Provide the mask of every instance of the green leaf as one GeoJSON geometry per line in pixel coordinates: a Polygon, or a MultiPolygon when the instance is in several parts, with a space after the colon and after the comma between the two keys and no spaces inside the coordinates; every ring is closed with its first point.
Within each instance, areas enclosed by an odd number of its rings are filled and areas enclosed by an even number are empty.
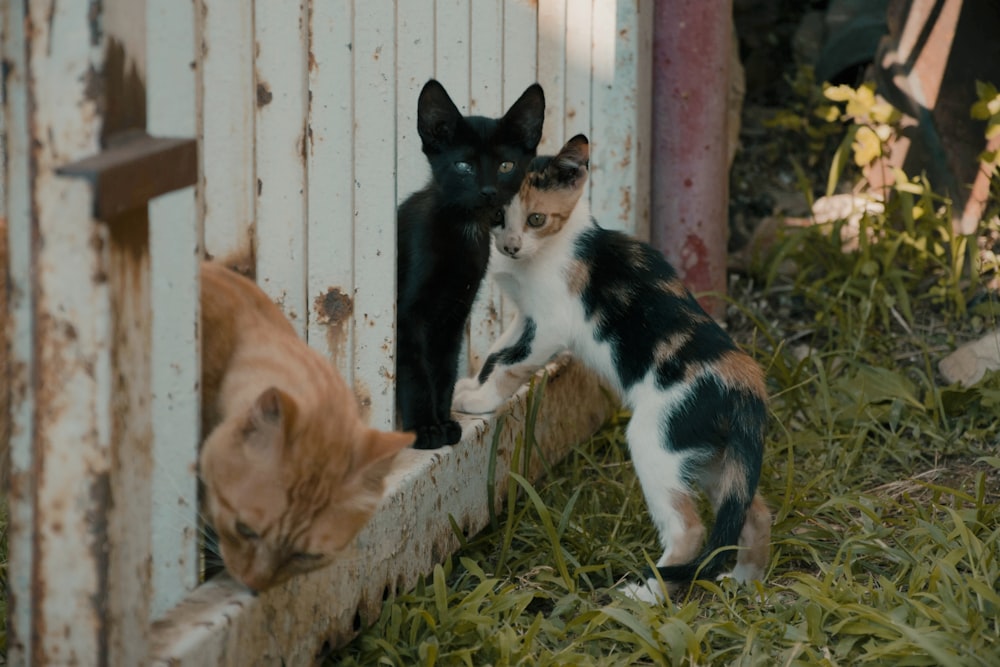
{"type": "Polygon", "coordinates": [[[657,646],[657,642],[650,630],[648,624],[641,622],[634,616],[624,609],[610,606],[601,607],[602,613],[631,630],[652,659],[661,664],[665,664],[665,658],[657,646]]]}
{"type": "Polygon", "coordinates": [[[847,162],[854,140],[854,138],[858,131],[858,126],[852,124],[848,128],[843,139],[835,152],[829,173],[826,191],[826,196],[832,196],[835,192],[840,179],[847,162]]]}

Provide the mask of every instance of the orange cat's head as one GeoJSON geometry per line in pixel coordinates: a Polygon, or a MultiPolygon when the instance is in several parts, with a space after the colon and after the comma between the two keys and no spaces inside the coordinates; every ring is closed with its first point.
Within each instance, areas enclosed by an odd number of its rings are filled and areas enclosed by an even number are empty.
{"type": "Polygon", "coordinates": [[[413,433],[382,432],[369,428],[357,419],[336,419],[324,411],[310,419],[290,395],[274,387],[263,392],[246,412],[226,419],[210,433],[201,450],[199,465],[205,488],[207,514],[219,537],[221,555],[229,574],[252,590],[260,591],[276,585],[293,576],[330,564],[335,554],[348,546],[373,513],[382,497],[385,477],[397,452],[413,443],[413,433]]]}

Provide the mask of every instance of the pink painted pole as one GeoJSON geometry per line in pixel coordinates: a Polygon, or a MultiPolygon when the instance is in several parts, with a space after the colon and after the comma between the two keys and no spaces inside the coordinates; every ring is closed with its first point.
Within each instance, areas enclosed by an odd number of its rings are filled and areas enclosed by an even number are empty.
{"type": "MultiPolygon", "coordinates": [[[[693,292],[725,292],[728,221],[727,100],[732,19],[732,0],[660,0],[655,4],[654,25],[652,202],[651,243],[667,257],[693,292]]],[[[722,317],[725,309],[722,299],[704,297],[699,301],[713,317],[722,317]]]]}

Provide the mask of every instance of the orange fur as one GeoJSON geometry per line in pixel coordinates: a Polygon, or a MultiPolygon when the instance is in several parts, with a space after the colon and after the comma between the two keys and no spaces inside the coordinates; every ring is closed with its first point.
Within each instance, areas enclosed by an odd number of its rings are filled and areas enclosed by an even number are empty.
{"type": "Polygon", "coordinates": [[[722,355],[713,365],[717,373],[722,380],[724,384],[734,389],[741,389],[760,396],[767,396],[765,381],[763,372],[759,365],[747,354],[738,350],[733,350],[722,355]]]}
{"type": "Polygon", "coordinates": [[[222,556],[229,574],[253,590],[263,590],[301,573],[329,564],[336,553],[349,545],[376,509],[384,490],[384,480],[395,454],[413,442],[413,434],[374,431],[363,424],[354,394],[328,361],[299,338],[278,307],[250,280],[214,263],[203,263],[201,292],[202,372],[202,426],[206,437],[199,458],[200,474],[204,482],[206,511],[218,535],[222,556]]]}

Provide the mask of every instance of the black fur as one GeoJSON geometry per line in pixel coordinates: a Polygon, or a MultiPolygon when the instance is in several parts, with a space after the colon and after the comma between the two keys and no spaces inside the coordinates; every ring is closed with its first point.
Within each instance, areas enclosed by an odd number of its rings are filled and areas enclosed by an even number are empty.
{"type": "Polygon", "coordinates": [[[538,83],[529,87],[501,119],[461,115],[440,83],[430,79],[421,92],[418,101],[418,131],[433,174],[428,185],[405,200],[397,212],[398,285],[397,398],[403,429],[417,432],[416,448],[431,449],[459,441],[462,429],[451,417],[451,403],[464,327],[489,262],[490,226],[503,218],[503,208],[517,192],[541,136],[544,113],[544,95],[538,83]],[[500,173],[503,162],[513,162],[510,172],[500,173]]]}
{"type": "Polygon", "coordinates": [[[491,354],[487,358],[478,376],[479,383],[482,384],[486,382],[498,362],[507,365],[512,365],[526,359],[531,351],[531,344],[535,336],[536,326],[534,320],[529,317],[525,319],[523,331],[515,344],[491,354]]]}
{"type": "Polygon", "coordinates": [[[587,317],[599,317],[601,322],[596,328],[597,339],[611,344],[620,382],[626,390],[643,378],[650,368],[657,343],[674,335],[691,333],[690,342],[657,369],[659,385],[664,388],[682,379],[688,366],[712,361],[736,346],[731,338],[709,317],[686,289],[678,289],[684,296],[678,296],[662,288],[664,284],[680,284],[673,267],[653,248],[621,232],[595,226],[579,237],[575,255],[590,268],[590,279],[581,296],[587,317]]]}

